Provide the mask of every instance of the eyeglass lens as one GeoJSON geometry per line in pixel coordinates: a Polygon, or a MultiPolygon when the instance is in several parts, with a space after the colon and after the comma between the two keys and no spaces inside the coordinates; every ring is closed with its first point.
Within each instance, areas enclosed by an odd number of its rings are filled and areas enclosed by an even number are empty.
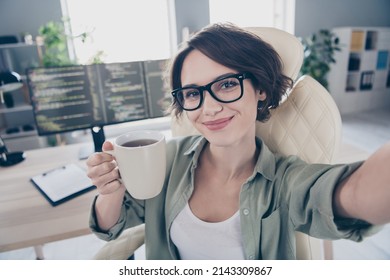
{"type": "Polygon", "coordinates": [[[242,91],[240,80],[236,77],[228,77],[222,80],[218,80],[207,86],[201,87],[185,88],[176,92],[177,100],[182,107],[187,110],[198,108],[201,104],[203,98],[204,90],[208,90],[212,96],[214,98],[218,101],[225,102],[229,102],[234,101],[241,97],[242,91]]]}

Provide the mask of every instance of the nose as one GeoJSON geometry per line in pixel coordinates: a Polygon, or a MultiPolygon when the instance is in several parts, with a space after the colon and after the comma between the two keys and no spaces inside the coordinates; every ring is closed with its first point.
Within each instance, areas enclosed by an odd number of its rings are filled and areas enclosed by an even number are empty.
{"type": "Polygon", "coordinates": [[[214,116],[217,113],[221,111],[222,111],[223,107],[221,103],[214,99],[211,95],[206,89],[204,92],[203,104],[202,105],[203,113],[206,115],[210,115],[214,116]]]}

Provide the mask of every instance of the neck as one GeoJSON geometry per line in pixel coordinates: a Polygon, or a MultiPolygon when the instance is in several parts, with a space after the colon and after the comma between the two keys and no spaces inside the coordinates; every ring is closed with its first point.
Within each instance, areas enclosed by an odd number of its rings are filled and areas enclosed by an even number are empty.
{"type": "Polygon", "coordinates": [[[239,144],[234,146],[225,147],[215,146],[211,144],[208,144],[203,153],[202,160],[202,164],[206,164],[210,166],[217,174],[223,174],[229,178],[235,178],[243,176],[249,176],[253,171],[259,152],[256,146],[256,142],[254,138],[250,140],[239,144]]]}

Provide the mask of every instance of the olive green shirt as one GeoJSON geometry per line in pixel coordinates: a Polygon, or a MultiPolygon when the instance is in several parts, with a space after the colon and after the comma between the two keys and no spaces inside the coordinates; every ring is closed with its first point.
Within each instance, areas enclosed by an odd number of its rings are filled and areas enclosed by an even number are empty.
{"type": "MultiPolygon", "coordinates": [[[[273,153],[264,145],[260,139],[256,139],[257,144],[260,148],[260,153],[253,173],[241,187],[240,196],[240,216],[243,245],[246,259],[296,259],[295,236],[294,231],[299,231],[321,239],[336,239],[345,238],[360,242],[364,236],[370,234],[372,226],[363,221],[351,219],[338,219],[334,217],[332,206],[332,197],[335,186],[358,167],[362,162],[344,165],[308,164],[294,156],[284,157],[273,153]]],[[[97,225],[93,202],[90,220],[90,227],[97,236],[105,240],[111,240],[117,238],[124,229],[145,223],[146,259],[179,259],[178,251],[171,239],[169,233],[174,219],[187,203],[194,189],[194,178],[199,156],[207,140],[201,136],[188,136],[190,137],[174,138],[167,142],[167,174],[162,192],[156,197],[146,200],[137,200],[133,198],[126,192],[123,203],[120,217],[117,223],[107,232],[100,230],[97,225]]]]}

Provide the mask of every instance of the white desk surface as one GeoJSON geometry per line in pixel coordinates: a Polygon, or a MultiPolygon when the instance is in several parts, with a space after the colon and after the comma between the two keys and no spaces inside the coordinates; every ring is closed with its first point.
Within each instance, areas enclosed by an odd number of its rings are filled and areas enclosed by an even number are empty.
{"type": "Polygon", "coordinates": [[[0,252],[33,246],[41,245],[46,243],[79,236],[90,233],[88,222],[92,201],[96,193],[95,189],[55,207],[53,207],[30,181],[31,177],[44,172],[68,163],[75,163],[84,168],[85,168],[85,161],[78,161],[78,154],[81,147],[85,147],[86,143],[33,150],[26,151],[26,159],[22,162],[12,167],[0,167],[0,252]]]}

